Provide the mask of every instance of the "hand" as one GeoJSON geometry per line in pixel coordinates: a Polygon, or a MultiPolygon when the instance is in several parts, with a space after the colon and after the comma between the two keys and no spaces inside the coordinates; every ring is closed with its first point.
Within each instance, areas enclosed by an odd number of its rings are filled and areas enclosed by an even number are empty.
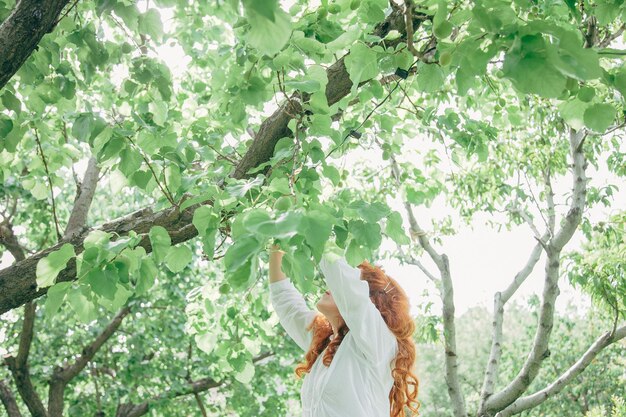
{"type": "Polygon", "coordinates": [[[269,253],[273,253],[278,252],[284,254],[285,252],[281,250],[280,246],[278,244],[272,243],[269,248],[269,253]]]}

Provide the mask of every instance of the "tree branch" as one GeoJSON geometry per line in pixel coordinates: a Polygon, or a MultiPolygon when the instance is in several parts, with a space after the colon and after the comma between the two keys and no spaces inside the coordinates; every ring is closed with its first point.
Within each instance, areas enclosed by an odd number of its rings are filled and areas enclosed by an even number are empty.
{"type": "Polygon", "coordinates": [[[583,372],[586,368],[601,351],[608,346],[626,337],[626,326],[622,326],[614,332],[608,331],[599,337],[580,358],[577,362],[572,365],[567,371],[562,374],[553,382],[545,388],[533,394],[519,398],[503,410],[496,414],[496,417],[508,417],[539,405],[548,399],[559,393],[569,382],[583,372]]]}
{"type": "Polygon", "coordinates": [[[72,212],[68,221],[64,234],[64,240],[69,239],[81,231],[86,225],[88,213],[93,200],[98,180],[100,169],[97,164],[97,159],[93,156],[89,159],[82,183],[77,185],[77,191],[72,212]]]}
{"type": "MultiPolygon", "coordinates": [[[[33,338],[34,330],[34,323],[36,315],[36,307],[35,303],[31,301],[24,306],[24,312],[18,348],[18,352],[16,357],[9,355],[4,358],[5,363],[8,367],[12,375],[20,396],[33,416],[37,417],[46,415],[46,411],[40,398],[33,386],[30,377],[30,372],[28,364],[28,359],[33,338]]],[[[9,218],[5,218],[3,222],[0,226],[0,243],[9,249],[16,262],[21,261],[25,259],[25,253],[24,249],[13,232],[12,225],[9,218]]]]}
{"type": "Polygon", "coordinates": [[[453,403],[454,416],[459,417],[466,417],[465,401],[459,383],[456,340],[455,317],[455,312],[453,288],[448,259],[447,255],[443,254],[442,259],[443,268],[440,270],[442,282],[443,320],[445,349],[446,379],[449,395],[453,403]]]}
{"type": "Polygon", "coordinates": [[[502,350],[502,344],[504,313],[504,306],[530,274],[539,260],[542,252],[542,243],[537,243],[533,249],[527,262],[521,270],[515,275],[514,279],[508,287],[503,292],[497,292],[494,296],[494,306],[492,326],[492,340],[490,354],[485,371],[482,388],[480,394],[481,401],[480,402],[478,415],[483,415],[485,403],[488,397],[492,394],[497,381],[498,371],[502,350]]]}
{"type": "Polygon", "coordinates": [[[536,240],[543,246],[545,246],[546,242],[547,235],[542,237],[539,231],[527,212],[520,207],[513,207],[508,209],[512,213],[518,214],[530,228],[536,240]]]}
{"type": "Polygon", "coordinates": [[[23,417],[18,407],[14,396],[12,392],[5,382],[6,381],[0,380],[0,398],[6,410],[9,417],[23,417]]]}
{"type": "Polygon", "coordinates": [[[12,12],[0,25],[0,90],[5,85],[24,63],[31,54],[46,33],[53,31],[57,18],[69,0],[49,0],[45,1],[35,0],[18,0],[16,5],[12,12]]]}
{"type": "Polygon", "coordinates": [[[551,177],[550,168],[549,166],[543,171],[546,199],[548,207],[548,227],[549,237],[553,237],[555,232],[556,215],[554,199],[554,193],[551,182],[551,177]]]}
{"type": "Polygon", "coordinates": [[[598,43],[598,47],[600,48],[604,48],[609,46],[613,40],[617,39],[624,31],[626,27],[623,23],[614,33],[609,33],[599,42],[598,43]]]}
{"type": "Polygon", "coordinates": [[[61,416],[63,411],[64,389],[69,382],[81,372],[102,346],[115,332],[119,327],[124,319],[131,311],[130,306],[124,306],[116,315],[113,319],[97,337],[93,342],[83,348],[81,354],[74,363],[58,367],[54,369],[50,382],[49,389],[48,407],[49,417],[61,416]]]}
{"type": "Polygon", "coordinates": [[[570,131],[570,150],[573,162],[572,167],[572,178],[573,182],[572,189],[572,202],[568,212],[560,228],[556,233],[550,243],[554,251],[560,252],[563,247],[568,243],[576,230],[582,218],[585,203],[587,178],[585,172],[587,164],[582,149],[586,135],[584,131],[581,130],[577,132],[572,129],[570,131]]]}
{"type": "Polygon", "coordinates": [[[9,356],[5,358],[5,362],[12,374],[18,391],[22,399],[33,417],[47,417],[46,410],[41,400],[33,387],[30,377],[28,366],[27,364],[23,367],[18,367],[16,358],[9,356]]]}
{"type": "MultiPolygon", "coordinates": [[[[192,394],[197,394],[226,384],[229,380],[223,380],[217,381],[208,377],[198,380],[189,382],[181,389],[167,391],[139,404],[130,404],[132,403],[119,404],[115,417],[138,417],[146,414],[154,403],[165,399],[169,399],[192,394]]],[[[265,352],[253,358],[252,362],[255,363],[275,354],[272,352],[265,352]]]]}

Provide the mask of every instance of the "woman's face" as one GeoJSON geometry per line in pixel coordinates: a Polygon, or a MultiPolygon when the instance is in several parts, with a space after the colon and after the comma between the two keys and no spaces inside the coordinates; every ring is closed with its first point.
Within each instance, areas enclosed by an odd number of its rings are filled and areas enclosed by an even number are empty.
{"type": "Polygon", "coordinates": [[[336,316],[340,315],[337,307],[330,291],[326,291],[319,300],[316,305],[317,309],[323,314],[327,317],[336,316]]]}

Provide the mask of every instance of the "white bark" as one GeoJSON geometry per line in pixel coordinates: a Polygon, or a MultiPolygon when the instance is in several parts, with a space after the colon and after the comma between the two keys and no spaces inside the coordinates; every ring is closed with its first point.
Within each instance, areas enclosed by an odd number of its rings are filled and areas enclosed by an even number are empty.
{"type": "Polygon", "coordinates": [[[504,314],[504,306],[530,274],[539,260],[542,252],[542,243],[537,243],[533,249],[527,262],[523,268],[518,272],[509,286],[503,292],[497,292],[494,296],[494,306],[492,327],[492,341],[489,359],[486,367],[483,384],[481,391],[481,400],[478,414],[482,415],[484,411],[485,402],[492,393],[497,382],[497,374],[502,351],[502,342],[504,314]]]}

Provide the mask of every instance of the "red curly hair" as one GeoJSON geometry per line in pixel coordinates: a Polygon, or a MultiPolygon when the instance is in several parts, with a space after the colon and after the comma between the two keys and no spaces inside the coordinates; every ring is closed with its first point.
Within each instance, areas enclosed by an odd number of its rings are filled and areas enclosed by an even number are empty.
{"type": "MultiPolygon", "coordinates": [[[[405,406],[417,416],[420,404],[417,400],[419,382],[417,377],[412,371],[416,358],[416,348],[412,336],[415,330],[415,324],[410,314],[410,306],[408,297],[397,281],[390,277],[379,267],[372,265],[367,260],[358,265],[361,270],[361,279],[368,282],[370,290],[370,298],[380,313],[388,327],[396,337],[398,344],[398,352],[395,359],[395,366],[392,372],[394,384],[389,394],[390,408],[390,417],[406,417],[405,406]],[[383,290],[390,280],[393,290],[387,289],[387,293],[383,290]]],[[[329,366],[338,347],[349,330],[345,322],[338,330],[338,335],[331,340],[330,337],[333,333],[331,324],[322,314],[318,314],[307,329],[313,331],[313,338],[309,349],[305,355],[305,360],[295,368],[296,376],[301,377],[310,371],[315,361],[323,350],[327,349],[322,359],[324,366],[329,366]]]]}

